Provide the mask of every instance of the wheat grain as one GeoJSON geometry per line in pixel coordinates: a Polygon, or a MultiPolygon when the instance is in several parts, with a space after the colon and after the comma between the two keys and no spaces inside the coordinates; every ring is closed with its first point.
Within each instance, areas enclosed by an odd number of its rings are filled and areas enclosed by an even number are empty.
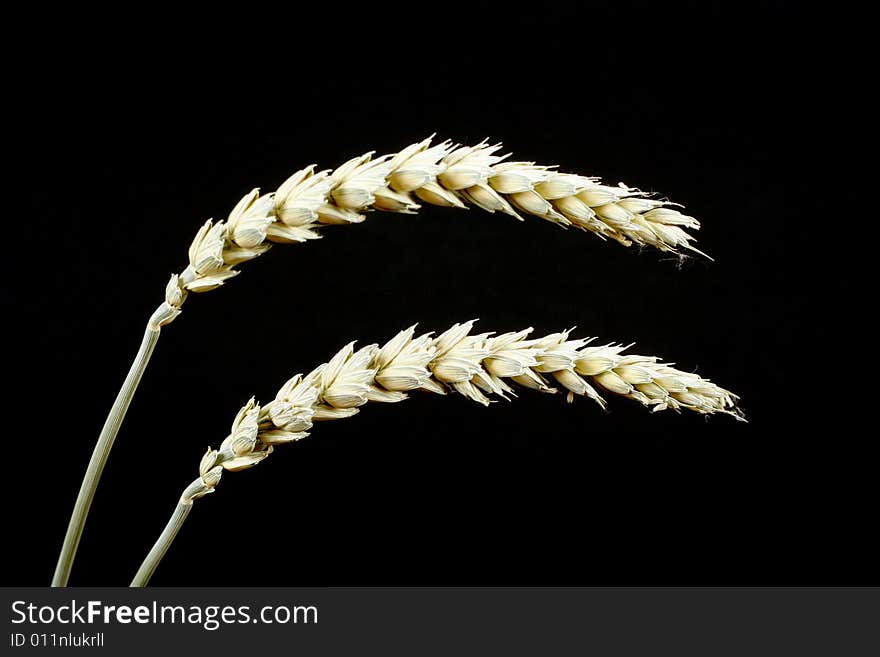
{"type": "Polygon", "coordinates": [[[402,331],[380,348],[375,343],[356,350],[351,342],[326,362],[305,375],[296,375],[285,383],[270,403],[260,407],[253,398],[237,413],[229,434],[216,450],[209,448],[200,461],[199,476],[184,490],[171,521],[139,570],[131,585],[144,587],[197,499],[215,491],[224,470],[235,471],[252,467],[270,455],[275,446],[303,439],[315,422],[353,417],[366,402],[396,403],[405,400],[411,390],[422,390],[442,394],[451,390],[486,406],[494,396],[506,399],[516,394],[512,384],[551,394],[561,386],[569,403],[577,396],[586,396],[605,408],[601,390],[639,402],[653,411],[686,409],[703,414],[725,413],[743,421],[744,417],[736,406],[736,395],[695,374],[678,370],[654,357],[625,354],[626,347],[614,344],[591,347],[591,339],[571,339],[569,330],[530,340],[531,329],[497,335],[486,333],[471,335],[473,321],[455,325],[435,338],[429,333],[416,337],[414,326],[402,331]]]}
{"type": "Polygon", "coordinates": [[[208,221],[200,228],[189,250],[189,266],[179,275],[173,275],[166,289],[166,298],[154,323],[158,327],[171,322],[179,314],[187,292],[202,292],[214,289],[240,272],[233,267],[264,254],[273,243],[297,243],[319,238],[321,226],[361,223],[367,211],[374,210],[414,214],[420,207],[417,200],[434,205],[463,208],[470,204],[490,212],[502,212],[522,220],[521,212],[537,216],[564,227],[574,227],[626,245],[647,245],[675,254],[687,249],[701,254],[691,243],[696,240],[683,229],[700,229],[699,221],[672,208],[670,203],[619,183],[617,187],[602,184],[598,178],[557,172],[553,166],[540,166],[530,162],[506,162],[507,155],[498,155],[502,144],[455,145],[448,141],[431,146],[431,137],[395,153],[374,158],[372,151],[348,161],[334,171],[317,171],[314,164],[291,175],[275,192],[262,197],[255,188],[240,200],[225,221],[208,221]]]}

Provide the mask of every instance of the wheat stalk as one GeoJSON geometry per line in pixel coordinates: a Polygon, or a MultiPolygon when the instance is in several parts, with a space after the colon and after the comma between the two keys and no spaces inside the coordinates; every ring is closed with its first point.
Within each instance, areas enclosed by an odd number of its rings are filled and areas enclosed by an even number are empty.
{"type": "Polygon", "coordinates": [[[189,265],[179,274],[172,275],[165,289],[165,298],[147,323],[142,346],[116,399],[94,449],[74,507],[53,579],[53,586],[66,586],[88,512],[104,467],[125,414],[155,346],[161,329],[178,317],[189,292],[205,292],[216,288],[239,273],[235,266],[264,254],[274,243],[296,243],[319,238],[320,226],[360,223],[369,209],[412,214],[420,208],[415,199],[434,205],[465,208],[467,203],[488,211],[505,213],[522,220],[520,212],[534,215],[565,227],[571,226],[626,244],[650,245],[667,252],[698,251],[684,228],[699,229],[699,222],[640,191],[621,184],[616,187],[604,185],[596,178],[557,172],[556,167],[505,161],[508,156],[498,154],[502,144],[455,145],[448,141],[432,145],[432,136],[397,153],[374,158],[372,152],[353,158],[335,170],[315,171],[315,164],[293,174],[273,193],[263,196],[255,188],[238,202],[225,221],[208,220],[197,233],[188,251],[189,265]]]}
{"type": "Polygon", "coordinates": [[[393,403],[405,400],[409,391],[423,390],[444,395],[449,389],[486,406],[494,395],[505,399],[516,395],[512,383],[541,392],[555,393],[560,385],[570,403],[577,396],[585,396],[606,407],[599,390],[635,400],[654,411],[687,409],[702,414],[725,413],[743,421],[744,417],[736,406],[736,395],[695,374],[679,370],[654,358],[623,353],[628,348],[617,344],[590,347],[591,339],[571,339],[569,330],[530,340],[531,329],[497,335],[486,333],[471,335],[474,320],[453,326],[437,337],[427,334],[415,337],[415,326],[402,331],[381,347],[372,343],[355,351],[353,342],[345,346],[328,361],[304,376],[298,374],[285,383],[270,403],[260,407],[253,398],[239,410],[228,435],[217,450],[209,448],[200,461],[199,477],[186,487],[169,522],[132,581],[132,586],[145,586],[191,510],[194,500],[214,492],[224,470],[235,471],[254,466],[272,453],[274,446],[304,439],[315,421],[343,419],[355,415],[367,401],[393,403]]]}

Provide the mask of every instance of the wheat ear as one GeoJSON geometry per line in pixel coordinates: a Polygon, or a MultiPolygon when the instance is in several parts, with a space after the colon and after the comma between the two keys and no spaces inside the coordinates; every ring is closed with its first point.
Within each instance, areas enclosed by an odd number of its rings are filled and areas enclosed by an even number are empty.
{"type": "Polygon", "coordinates": [[[491,212],[503,212],[522,220],[520,212],[537,216],[564,227],[575,227],[627,245],[650,245],[662,251],[680,253],[682,249],[700,253],[691,243],[696,240],[683,229],[699,229],[699,221],[670,207],[670,202],[651,198],[649,194],[620,184],[616,187],[601,184],[598,178],[557,172],[554,166],[542,166],[529,162],[507,162],[508,155],[498,155],[501,144],[456,145],[446,141],[431,146],[431,137],[395,153],[373,158],[372,152],[353,158],[335,170],[315,171],[315,164],[294,173],[274,192],[264,196],[255,188],[240,200],[225,221],[208,220],[197,233],[189,249],[189,264],[181,274],[172,276],[167,288],[161,324],[167,324],[179,314],[187,293],[213,290],[240,272],[234,267],[263,254],[275,243],[297,243],[320,238],[319,230],[322,226],[361,223],[367,211],[374,210],[413,214],[421,207],[415,199],[434,205],[463,208],[470,204],[491,212]]]}
{"type": "Polygon", "coordinates": [[[315,421],[339,419],[354,416],[367,401],[392,403],[406,400],[408,391],[421,390],[444,394],[450,389],[487,406],[492,395],[506,399],[516,393],[512,383],[541,392],[555,393],[560,385],[570,403],[576,395],[588,397],[604,408],[605,404],[599,390],[635,400],[654,411],[687,409],[704,414],[724,413],[741,420],[743,416],[736,406],[736,395],[695,374],[684,372],[650,357],[622,353],[627,348],[619,345],[590,346],[591,339],[571,339],[569,330],[530,340],[531,328],[515,333],[470,335],[474,321],[455,325],[437,337],[427,334],[415,338],[415,326],[400,332],[382,347],[370,344],[355,351],[353,342],[342,348],[332,359],[304,376],[298,374],[285,383],[272,401],[262,407],[252,398],[238,413],[227,436],[217,450],[208,448],[199,465],[199,477],[186,487],[169,522],[132,581],[132,586],[145,586],[191,510],[193,501],[214,491],[224,470],[234,471],[252,467],[272,453],[274,446],[303,439],[315,421]]]}
{"type": "Polygon", "coordinates": [[[318,229],[326,225],[354,224],[364,221],[366,211],[375,210],[413,214],[421,207],[416,199],[432,205],[463,208],[470,204],[492,213],[502,212],[522,220],[520,212],[540,217],[564,227],[572,226],[624,244],[650,245],[662,251],[680,253],[681,249],[701,253],[690,243],[696,240],[683,229],[700,229],[699,221],[670,207],[670,203],[620,183],[617,187],[602,184],[598,178],[557,172],[556,167],[505,161],[510,155],[498,155],[501,144],[490,145],[485,141],[475,146],[462,146],[446,141],[432,146],[430,137],[396,153],[374,158],[372,152],[353,158],[335,170],[315,171],[315,164],[294,173],[274,192],[262,197],[256,188],[243,197],[224,222],[207,221],[198,232],[189,250],[189,266],[170,283],[166,323],[176,318],[187,291],[200,292],[214,289],[239,272],[233,267],[261,255],[274,243],[296,243],[319,238],[318,229]],[[175,284],[180,292],[171,291],[175,284]]]}
{"type": "Polygon", "coordinates": [[[241,199],[224,222],[207,221],[197,233],[189,249],[189,265],[178,275],[172,275],[165,289],[165,299],[149,320],[142,345],[99,436],[78,495],[53,578],[53,586],[66,586],[88,512],[112,445],[163,326],[176,319],[189,292],[205,292],[216,288],[240,272],[233,267],[262,255],[274,243],[295,243],[319,238],[318,229],[323,225],[360,223],[369,209],[414,214],[420,207],[415,199],[434,205],[465,208],[468,203],[490,212],[503,212],[522,220],[519,212],[534,215],[565,227],[572,226],[626,244],[650,245],[667,252],[698,251],[684,228],[699,229],[699,221],[640,191],[621,184],[616,187],[603,185],[597,178],[557,172],[556,167],[505,161],[509,155],[498,155],[501,144],[456,145],[448,141],[431,145],[433,136],[395,153],[373,158],[373,152],[352,159],[335,170],[315,171],[315,164],[293,174],[274,192],[262,197],[256,188],[241,199]]]}

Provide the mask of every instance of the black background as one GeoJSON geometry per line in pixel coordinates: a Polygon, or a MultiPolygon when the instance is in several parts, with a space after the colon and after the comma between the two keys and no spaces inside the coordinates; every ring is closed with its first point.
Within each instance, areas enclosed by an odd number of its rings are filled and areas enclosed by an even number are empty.
{"type": "Polygon", "coordinates": [[[226,475],[217,493],[198,505],[153,579],[154,585],[877,584],[867,539],[875,495],[869,477],[876,462],[846,405],[861,394],[844,369],[839,303],[847,285],[834,258],[841,229],[823,206],[847,193],[825,183],[833,160],[816,153],[851,127],[829,114],[848,72],[832,67],[816,39],[830,24],[783,2],[734,9],[703,3],[683,8],[579,4],[335,9],[311,16],[250,13],[221,34],[161,20],[140,39],[120,28],[54,45],[52,63],[15,67],[16,118],[7,135],[14,172],[8,195],[25,206],[4,219],[13,266],[4,280],[4,306],[9,307],[5,479],[10,532],[3,585],[47,585],[91,447],[170,273],[183,269],[190,240],[205,218],[222,218],[253,185],[270,191],[293,171],[314,161],[327,168],[365,151],[393,152],[432,133],[463,143],[499,138],[517,157],[666,194],[704,222],[698,243],[716,262],[631,250],[543,222],[427,207],[417,216],[370,215],[365,224],[326,230],[324,240],[274,249],[221,289],[188,299],[184,314],[164,332],[102,479],[70,584],[127,584],[210,445],[219,444],[237,410],[252,394],[266,402],[289,376],[320,364],[349,339],[379,343],[413,322],[430,331],[478,316],[482,330],[509,331],[532,325],[542,334],[578,324],[578,334],[637,344],[637,352],[660,355],[738,392],[751,423],[666,412],[654,416],[627,400],[612,400],[607,414],[588,402],[531,394],[485,409],[460,397],[417,394],[401,405],[369,405],[355,419],[318,425],[309,439],[281,449],[255,470],[226,475]]]}

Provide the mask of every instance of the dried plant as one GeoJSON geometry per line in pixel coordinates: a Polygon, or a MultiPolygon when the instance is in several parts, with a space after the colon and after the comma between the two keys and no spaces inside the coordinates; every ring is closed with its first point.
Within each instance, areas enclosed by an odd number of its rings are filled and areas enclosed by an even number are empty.
{"type": "Polygon", "coordinates": [[[328,225],[356,224],[365,220],[365,211],[376,210],[412,214],[421,208],[416,199],[437,206],[466,208],[469,203],[489,212],[502,212],[523,220],[519,212],[533,215],[565,227],[575,227],[626,245],[650,245],[662,251],[680,253],[682,249],[700,253],[690,242],[695,241],[683,228],[699,229],[699,221],[670,207],[670,202],[649,198],[649,194],[620,184],[616,187],[604,185],[596,178],[557,172],[555,166],[542,166],[529,162],[506,162],[508,155],[496,155],[502,144],[488,145],[485,141],[471,148],[446,141],[432,146],[430,137],[399,152],[374,158],[372,152],[353,158],[335,170],[315,171],[315,164],[294,173],[275,192],[262,197],[256,188],[239,201],[225,221],[208,220],[197,233],[189,249],[189,264],[181,274],[172,276],[166,288],[166,297],[153,320],[158,327],[168,324],[178,316],[188,293],[213,290],[239,273],[235,266],[264,254],[274,243],[297,243],[320,238],[319,229],[328,225]]]}
{"type": "Polygon", "coordinates": [[[614,187],[601,184],[597,178],[557,172],[554,167],[525,162],[509,162],[506,155],[497,155],[502,145],[459,146],[446,141],[432,146],[431,137],[395,153],[374,158],[372,152],[352,159],[333,171],[315,171],[314,164],[293,174],[273,193],[261,197],[257,188],[242,198],[225,221],[207,221],[196,234],[189,250],[189,265],[178,275],[172,275],[165,289],[165,299],[148,321],[140,349],[121,388],[102,429],[77,498],[53,578],[53,587],[66,585],[85,522],[98,482],[125,414],[157,342],[161,328],[176,319],[189,292],[205,292],[216,288],[239,273],[234,267],[265,253],[273,243],[296,243],[318,238],[321,226],[360,223],[369,209],[412,214],[420,208],[416,199],[433,205],[464,208],[469,204],[491,212],[503,212],[521,220],[520,212],[534,215],[565,227],[575,227],[627,245],[649,245],[666,252],[697,251],[684,228],[699,229],[699,222],[643,192],[621,185],[614,187]]]}
{"type": "Polygon", "coordinates": [[[697,375],[678,370],[653,358],[623,353],[628,348],[618,345],[590,346],[591,339],[570,339],[570,330],[530,340],[531,329],[498,335],[487,333],[470,335],[474,321],[454,325],[436,338],[428,333],[415,338],[415,326],[400,332],[382,347],[372,343],[355,351],[353,342],[345,346],[332,359],[304,376],[296,375],[282,386],[274,400],[262,407],[252,399],[238,412],[228,435],[217,450],[209,448],[200,462],[199,477],[186,487],[170,521],[135,576],[131,586],[145,586],[191,510],[193,501],[214,491],[224,470],[235,471],[254,466],[272,453],[274,446],[301,440],[316,421],[353,417],[367,401],[393,403],[405,400],[409,391],[424,390],[444,395],[449,389],[487,406],[492,395],[506,399],[516,394],[512,383],[541,392],[555,393],[560,385],[570,403],[576,395],[588,397],[604,408],[605,403],[598,390],[633,399],[654,411],[687,409],[702,414],[726,413],[740,420],[744,418],[736,406],[737,396],[697,375]]]}

